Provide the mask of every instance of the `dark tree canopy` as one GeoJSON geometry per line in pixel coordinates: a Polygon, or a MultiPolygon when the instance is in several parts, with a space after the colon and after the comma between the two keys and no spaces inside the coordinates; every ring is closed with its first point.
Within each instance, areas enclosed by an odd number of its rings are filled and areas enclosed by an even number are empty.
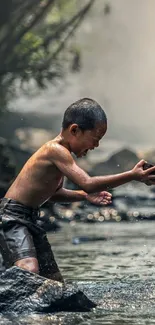
{"type": "MultiPolygon", "coordinates": [[[[0,5],[0,111],[4,110],[11,98],[15,95],[16,81],[23,83],[27,83],[31,80],[36,81],[37,86],[42,88],[46,85],[46,81],[52,81],[61,76],[62,72],[62,64],[65,59],[64,56],[66,44],[91,7],[95,0],[82,1],[76,0],[9,0],[1,0],[0,5]]],[[[76,50],[73,69],[78,69],[79,57],[76,50]]]]}

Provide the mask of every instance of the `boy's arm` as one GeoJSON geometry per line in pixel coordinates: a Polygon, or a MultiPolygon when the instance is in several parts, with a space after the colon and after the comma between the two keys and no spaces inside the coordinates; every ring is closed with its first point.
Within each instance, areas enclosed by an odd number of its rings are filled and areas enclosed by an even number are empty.
{"type": "Polygon", "coordinates": [[[65,176],[87,193],[92,193],[102,191],[122,185],[133,180],[144,182],[150,181],[150,180],[155,182],[155,176],[149,174],[153,171],[155,171],[155,166],[146,170],[143,170],[143,166],[146,161],[142,160],[131,170],[123,173],[107,176],[99,176],[91,177],[76,164],[69,151],[61,145],[57,144],[53,144],[51,150],[51,159],[58,168],[63,174],[65,176]]]}
{"type": "Polygon", "coordinates": [[[50,201],[55,202],[74,202],[86,200],[87,194],[82,190],[69,190],[64,188],[60,188],[50,199],[50,201]]]}
{"type": "Polygon", "coordinates": [[[92,194],[87,194],[86,192],[78,190],[69,190],[64,188],[60,188],[49,200],[49,202],[54,202],[52,203],[61,202],[61,203],[70,202],[68,203],[82,201],[86,200],[90,202],[91,203],[98,205],[106,205],[111,203],[112,201],[112,197],[111,193],[104,191],[92,194]]]}

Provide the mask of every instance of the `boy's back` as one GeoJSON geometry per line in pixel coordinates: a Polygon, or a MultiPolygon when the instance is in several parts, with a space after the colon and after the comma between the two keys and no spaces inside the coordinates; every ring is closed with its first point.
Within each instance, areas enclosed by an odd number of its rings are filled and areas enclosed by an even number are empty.
{"type": "Polygon", "coordinates": [[[53,148],[56,144],[60,144],[61,140],[59,136],[53,140],[43,145],[37,152],[32,155],[23,168],[7,192],[5,196],[6,198],[10,198],[15,200],[30,207],[37,208],[50,198],[62,184],[63,180],[62,173],[56,166],[52,161],[52,152],[53,148]]]}

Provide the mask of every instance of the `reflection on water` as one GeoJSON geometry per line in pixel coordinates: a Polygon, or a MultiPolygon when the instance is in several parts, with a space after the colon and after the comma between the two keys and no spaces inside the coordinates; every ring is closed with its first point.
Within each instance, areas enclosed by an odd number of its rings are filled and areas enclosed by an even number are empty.
{"type": "Polygon", "coordinates": [[[49,235],[49,239],[62,272],[67,281],[76,281],[81,289],[93,300],[98,303],[98,307],[89,313],[57,313],[53,315],[31,315],[23,317],[15,316],[1,316],[0,320],[0,324],[9,325],[52,325],[100,325],[98,324],[110,325],[155,324],[155,270],[154,266],[155,252],[155,223],[138,222],[136,223],[124,223],[88,224],[63,224],[62,230],[58,233],[49,235]],[[72,238],[75,236],[96,236],[101,237],[106,236],[111,239],[105,241],[88,242],[78,245],[72,245],[72,238]]]}
{"type": "Polygon", "coordinates": [[[49,238],[58,262],[63,273],[66,279],[80,281],[90,280],[95,281],[101,280],[105,283],[112,280],[128,278],[133,279],[149,277],[155,279],[154,271],[155,247],[155,222],[138,222],[136,223],[114,223],[92,224],[82,224],[64,225],[62,231],[55,234],[51,234],[49,238]],[[90,242],[78,245],[71,245],[72,238],[76,236],[91,236],[106,237],[111,239],[103,241],[90,242]]]}

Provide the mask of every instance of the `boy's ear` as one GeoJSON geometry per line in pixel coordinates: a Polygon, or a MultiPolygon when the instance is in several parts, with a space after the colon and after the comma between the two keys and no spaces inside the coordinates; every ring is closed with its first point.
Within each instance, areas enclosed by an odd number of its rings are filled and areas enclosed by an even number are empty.
{"type": "Polygon", "coordinates": [[[78,124],[74,124],[70,125],[70,126],[69,130],[72,135],[76,135],[79,131],[80,130],[78,124]]]}

